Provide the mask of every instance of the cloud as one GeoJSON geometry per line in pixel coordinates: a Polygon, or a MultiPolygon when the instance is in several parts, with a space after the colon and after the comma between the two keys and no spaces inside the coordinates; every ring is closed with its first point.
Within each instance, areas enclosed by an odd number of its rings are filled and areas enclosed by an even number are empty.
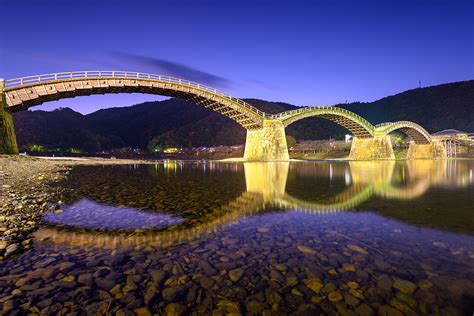
{"type": "Polygon", "coordinates": [[[164,75],[168,75],[192,81],[203,84],[206,84],[215,87],[227,87],[233,84],[231,80],[206,72],[199,70],[183,64],[177,63],[167,60],[151,57],[120,52],[113,52],[112,55],[119,60],[146,67],[146,71],[164,75]]]}

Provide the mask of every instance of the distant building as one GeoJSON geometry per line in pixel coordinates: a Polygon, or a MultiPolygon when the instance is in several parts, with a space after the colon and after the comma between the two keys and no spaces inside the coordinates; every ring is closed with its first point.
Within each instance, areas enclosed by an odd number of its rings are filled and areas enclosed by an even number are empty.
{"type": "Polygon", "coordinates": [[[467,153],[474,144],[474,133],[468,133],[464,132],[454,129],[446,129],[435,133],[431,135],[433,139],[442,142],[446,150],[448,157],[455,157],[461,153],[467,153]]]}

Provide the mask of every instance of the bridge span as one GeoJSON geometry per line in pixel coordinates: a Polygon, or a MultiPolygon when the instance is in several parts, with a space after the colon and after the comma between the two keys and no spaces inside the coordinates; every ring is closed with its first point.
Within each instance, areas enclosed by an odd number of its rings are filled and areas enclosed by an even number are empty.
{"type": "Polygon", "coordinates": [[[394,131],[405,133],[412,140],[407,158],[446,158],[446,152],[441,143],[433,141],[430,134],[418,124],[407,121],[381,124],[374,126],[366,120],[353,112],[338,107],[305,107],[276,114],[268,114],[240,99],[205,85],[183,79],[154,74],[123,71],[82,71],[46,74],[6,80],[0,79],[0,154],[18,154],[18,148],[12,118],[12,113],[25,110],[49,101],[88,95],[112,93],[139,93],[160,95],[174,97],[186,100],[219,113],[235,121],[247,130],[247,135],[244,156],[245,161],[289,161],[285,130],[287,126],[299,120],[309,117],[319,117],[334,122],[347,129],[355,136],[349,158],[355,160],[394,159],[392,145],[388,134],[394,131]]]}

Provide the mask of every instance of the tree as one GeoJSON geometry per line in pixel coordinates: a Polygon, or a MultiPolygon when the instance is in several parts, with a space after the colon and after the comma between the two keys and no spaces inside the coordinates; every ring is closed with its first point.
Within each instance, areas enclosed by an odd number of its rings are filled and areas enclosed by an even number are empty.
{"type": "Polygon", "coordinates": [[[288,148],[290,148],[296,145],[297,141],[296,140],[293,136],[287,135],[286,136],[286,140],[288,148]]]}

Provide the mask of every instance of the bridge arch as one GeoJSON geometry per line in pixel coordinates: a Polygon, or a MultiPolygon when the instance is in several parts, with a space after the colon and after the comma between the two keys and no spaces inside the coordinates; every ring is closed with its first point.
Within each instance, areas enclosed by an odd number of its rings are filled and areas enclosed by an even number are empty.
{"type": "Polygon", "coordinates": [[[282,121],[285,127],[299,120],[309,117],[320,117],[329,120],[338,124],[349,130],[354,136],[361,138],[371,138],[374,133],[374,126],[360,116],[348,110],[336,107],[305,107],[298,109],[275,114],[273,117],[282,121]]]}
{"type": "Polygon", "coordinates": [[[183,99],[212,110],[230,118],[248,130],[262,128],[266,114],[242,100],[210,87],[197,83],[182,79],[166,76],[144,73],[120,71],[83,71],[78,72],[54,73],[6,80],[4,89],[6,108],[10,113],[24,110],[45,102],[85,95],[116,93],[140,93],[162,95],[183,99]]]}
{"type": "Polygon", "coordinates": [[[375,126],[375,131],[382,134],[387,135],[394,131],[400,131],[408,136],[417,144],[430,144],[432,141],[431,135],[421,126],[419,124],[409,121],[398,121],[396,122],[391,122],[379,124],[375,126]]]}

